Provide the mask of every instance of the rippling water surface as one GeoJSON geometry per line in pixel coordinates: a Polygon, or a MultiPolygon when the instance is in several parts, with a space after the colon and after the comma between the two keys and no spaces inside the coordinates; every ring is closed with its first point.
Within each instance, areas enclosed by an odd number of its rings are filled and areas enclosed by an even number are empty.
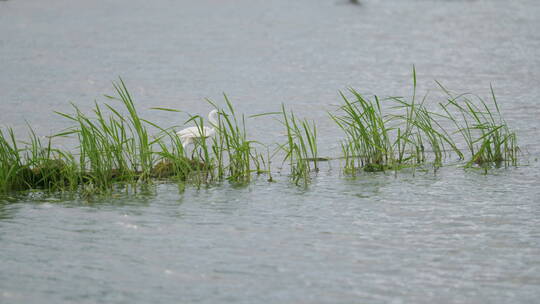
{"type": "MultiPolygon", "coordinates": [[[[525,154],[521,167],[496,170],[487,175],[451,166],[434,173],[365,174],[353,179],[341,175],[338,162],[325,165],[306,190],[289,184],[285,175],[276,175],[277,183],[268,183],[263,176],[245,188],[225,184],[199,190],[188,187],[184,193],[171,184],[156,185],[146,193],[88,201],[57,196],[5,197],[0,203],[0,303],[499,303],[536,303],[540,297],[540,139],[538,135],[540,111],[540,2],[532,0],[510,1],[365,0],[358,6],[340,0],[136,1],[62,1],[10,0],[0,2],[0,121],[24,135],[26,119],[44,136],[69,125],[51,111],[66,111],[70,100],[87,110],[103,94],[111,94],[110,81],[121,75],[132,90],[143,116],[162,124],[181,123],[184,118],[148,109],[157,106],[175,107],[195,113],[206,113],[210,107],[203,100],[206,96],[219,101],[222,92],[227,92],[240,112],[251,114],[277,110],[282,101],[304,116],[318,121],[322,155],[337,155],[339,133],[325,114],[339,102],[337,91],[351,86],[366,94],[403,95],[411,94],[411,65],[416,64],[421,92],[436,88],[434,78],[458,92],[470,91],[487,97],[492,82],[507,122],[517,131],[525,154]]],[[[283,140],[277,124],[270,120],[257,124],[257,120],[250,122],[251,137],[268,142],[283,140]]]]}

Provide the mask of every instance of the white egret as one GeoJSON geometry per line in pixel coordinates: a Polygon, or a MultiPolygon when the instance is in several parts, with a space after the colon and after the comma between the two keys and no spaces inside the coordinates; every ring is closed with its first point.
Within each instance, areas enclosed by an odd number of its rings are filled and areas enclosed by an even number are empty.
{"type": "Polygon", "coordinates": [[[218,111],[214,109],[209,113],[208,117],[211,127],[203,126],[205,127],[199,126],[191,127],[181,130],[176,133],[180,138],[180,140],[184,149],[185,150],[188,145],[193,143],[196,139],[197,140],[215,135],[215,128],[218,124],[217,118],[218,116],[218,111]]]}

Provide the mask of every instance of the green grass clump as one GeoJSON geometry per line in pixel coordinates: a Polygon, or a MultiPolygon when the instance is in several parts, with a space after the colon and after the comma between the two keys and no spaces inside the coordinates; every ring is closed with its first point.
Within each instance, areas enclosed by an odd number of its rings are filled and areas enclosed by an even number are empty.
{"type": "Polygon", "coordinates": [[[306,120],[298,120],[292,111],[288,112],[282,103],[282,123],[285,127],[287,136],[287,142],[279,146],[285,153],[284,162],[289,161],[291,171],[290,176],[294,183],[298,185],[302,181],[305,186],[310,178],[310,172],[316,172],[319,170],[318,165],[317,138],[317,130],[314,122],[310,123],[306,120]]]}
{"type": "Polygon", "coordinates": [[[55,191],[73,191],[78,183],[77,166],[72,156],[68,153],[50,148],[50,138],[47,146],[43,146],[40,139],[36,135],[32,129],[30,129],[30,142],[20,148],[18,144],[12,129],[8,129],[6,138],[3,131],[0,131],[0,193],[4,193],[16,190],[25,190],[33,188],[38,189],[47,189],[55,191]]]}
{"type": "Polygon", "coordinates": [[[32,173],[31,169],[23,165],[16,139],[12,129],[8,129],[6,134],[0,129],[0,192],[4,193],[13,190],[22,190],[28,188],[29,185],[27,181],[32,177],[32,173]]]}
{"type": "Polygon", "coordinates": [[[26,144],[23,154],[24,156],[25,169],[31,168],[32,173],[31,178],[27,179],[30,188],[34,188],[47,189],[53,191],[72,191],[76,190],[80,178],[78,174],[79,168],[72,154],[68,152],[52,148],[52,143],[51,138],[48,138],[47,145],[43,145],[41,139],[35,134],[34,130],[30,128],[30,142],[26,144]]]}
{"type": "Polygon", "coordinates": [[[375,96],[374,101],[365,98],[354,89],[350,89],[350,92],[353,96],[354,100],[350,100],[344,94],[339,92],[345,104],[338,109],[343,113],[341,115],[335,114],[329,114],[336,123],[346,134],[346,139],[342,144],[342,151],[345,157],[345,170],[348,172],[353,172],[357,169],[363,167],[374,169],[379,168],[383,170],[394,162],[394,157],[393,146],[389,134],[390,128],[382,112],[379,99],[375,96]]]}
{"type": "MultiPolygon", "coordinates": [[[[199,134],[205,134],[204,129],[213,128],[215,135],[196,139],[188,149],[192,151],[184,151],[181,140],[176,134],[176,128],[165,129],[153,124],[157,128],[161,130],[163,138],[168,138],[171,143],[165,144],[162,140],[158,141],[161,150],[156,152],[162,159],[174,165],[177,175],[188,179],[197,184],[205,184],[225,180],[236,183],[247,183],[251,180],[251,176],[253,172],[261,173],[264,159],[257,152],[254,146],[255,142],[248,139],[246,129],[246,119],[244,115],[237,115],[231,102],[225,94],[224,96],[226,107],[221,109],[212,100],[207,100],[218,112],[218,122],[205,124],[203,117],[191,114],[186,123],[193,123],[199,134]]],[[[177,110],[158,108],[161,110],[181,112],[177,110]]]]}
{"type": "Polygon", "coordinates": [[[133,102],[124,84],[120,79],[120,83],[112,83],[119,97],[106,96],[112,100],[120,101],[128,115],[121,114],[115,107],[108,104],[104,106],[108,112],[108,116],[97,102],[93,111],[96,117],[89,117],[72,104],[75,114],[69,114],[57,112],[61,116],[75,122],[74,126],[54,136],[63,136],[76,135],[79,142],[78,151],[79,178],[83,187],[88,186],[92,189],[98,189],[102,191],[111,191],[115,183],[123,182],[132,183],[150,178],[153,166],[153,146],[154,142],[150,139],[143,119],[138,116],[133,102]]]}
{"type": "MultiPolygon", "coordinates": [[[[112,83],[117,96],[107,96],[109,103],[95,104],[91,114],[86,114],[73,104],[71,113],[56,113],[73,123],[71,127],[44,140],[30,128],[28,143],[17,140],[12,129],[0,130],[0,194],[14,191],[39,189],[45,191],[78,192],[82,194],[104,193],[108,194],[119,189],[138,189],[150,184],[156,179],[174,181],[182,185],[201,186],[223,181],[244,184],[250,182],[254,174],[266,173],[272,181],[271,161],[274,156],[283,155],[283,164],[289,163],[291,181],[297,185],[307,185],[313,173],[319,171],[319,161],[329,159],[319,157],[316,124],[312,122],[298,118],[282,104],[281,111],[255,115],[250,118],[277,113],[280,122],[285,128],[287,138],[271,156],[269,145],[250,140],[248,136],[246,116],[237,114],[228,96],[224,95],[224,108],[207,99],[218,113],[217,122],[206,122],[200,115],[190,115],[185,124],[194,124],[199,134],[209,134],[193,140],[193,145],[184,145],[177,133],[178,126],[164,127],[140,117],[124,81],[112,83]],[[53,140],[62,137],[75,138],[78,143],[74,149],[67,151],[53,147],[53,140]],[[258,152],[256,147],[266,147],[266,156],[258,152]]],[[[444,101],[429,105],[426,96],[421,100],[416,99],[416,73],[413,68],[413,97],[367,98],[354,89],[340,95],[343,102],[336,112],[330,113],[330,117],[345,134],[341,149],[345,173],[356,174],[361,171],[374,172],[421,166],[431,164],[437,170],[449,156],[465,160],[465,167],[479,167],[483,168],[517,166],[519,151],[516,133],[509,128],[502,116],[492,87],[490,102],[471,94],[455,95],[439,84],[445,94],[444,101]]],[[[178,113],[179,110],[157,108],[178,113]]]]}
{"type": "Polygon", "coordinates": [[[180,139],[176,134],[175,128],[164,129],[156,125],[155,126],[161,131],[160,140],[156,141],[156,143],[160,148],[154,153],[157,157],[157,162],[153,167],[151,174],[152,177],[160,179],[173,179],[179,182],[185,182],[190,176],[191,172],[195,171],[198,167],[196,162],[186,156],[180,139]],[[168,142],[164,141],[168,138],[168,142]]]}
{"type": "Polygon", "coordinates": [[[253,162],[258,163],[258,158],[257,153],[253,146],[254,142],[247,139],[245,115],[238,117],[231,102],[225,94],[226,108],[218,109],[219,117],[217,126],[215,126],[217,132],[217,136],[213,138],[213,152],[217,162],[217,176],[220,178],[226,177],[229,181],[243,183],[249,182],[253,171],[252,166],[253,162]]]}
{"type": "Polygon", "coordinates": [[[431,161],[434,167],[437,168],[443,165],[443,160],[453,152],[461,159],[463,158],[463,153],[459,150],[451,136],[441,123],[442,119],[446,121],[447,117],[429,109],[426,105],[427,95],[419,102],[416,99],[416,72],[413,67],[413,94],[411,100],[409,101],[402,97],[391,97],[386,99],[397,104],[391,108],[402,113],[395,114],[388,114],[389,120],[395,124],[392,128],[395,138],[393,145],[396,156],[395,161],[398,166],[409,166],[419,165],[431,161]],[[430,155],[432,158],[428,159],[430,155]]]}
{"type": "Polygon", "coordinates": [[[442,166],[445,159],[453,154],[460,159],[466,158],[464,152],[459,148],[453,135],[461,134],[471,155],[465,166],[469,167],[476,165],[484,167],[492,165],[499,166],[517,165],[517,155],[519,151],[515,133],[510,130],[502,117],[492,89],[492,96],[494,109],[478,96],[475,101],[470,99],[468,94],[454,96],[441,86],[444,92],[449,96],[446,102],[435,104],[435,109],[431,110],[426,106],[427,95],[420,101],[416,101],[416,73],[413,68],[413,94],[410,102],[402,97],[391,97],[381,101],[376,95],[373,100],[366,98],[353,89],[349,90],[351,98],[340,92],[344,104],[338,108],[339,113],[329,115],[344,132],[347,138],[341,143],[346,172],[354,174],[360,169],[371,172],[377,171],[396,170],[407,167],[413,167],[429,163],[436,169],[442,166]],[[388,106],[393,112],[384,115],[382,108],[382,101],[388,102],[388,106]]]}
{"type": "Polygon", "coordinates": [[[448,97],[447,102],[439,104],[446,113],[449,120],[455,125],[456,129],[455,133],[460,134],[465,141],[469,156],[465,167],[470,167],[477,165],[485,168],[491,166],[499,167],[504,166],[517,165],[518,154],[520,150],[518,145],[515,132],[511,131],[502,116],[492,87],[491,86],[492,107],[481,97],[470,94],[463,94],[455,96],[439,84],[442,89],[447,93],[448,97]]]}

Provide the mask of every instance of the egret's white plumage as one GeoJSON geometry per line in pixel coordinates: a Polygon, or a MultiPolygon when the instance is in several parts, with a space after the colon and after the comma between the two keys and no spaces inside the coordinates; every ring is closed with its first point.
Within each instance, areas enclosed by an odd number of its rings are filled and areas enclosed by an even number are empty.
{"type": "Polygon", "coordinates": [[[217,120],[218,112],[217,110],[212,110],[208,116],[209,121],[212,127],[203,126],[205,127],[198,126],[186,128],[176,133],[180,138],[184,149],[195,140],[202,138],[213,136],[215,133],[214,127],[217,126],[218,122],[217,120]]]}

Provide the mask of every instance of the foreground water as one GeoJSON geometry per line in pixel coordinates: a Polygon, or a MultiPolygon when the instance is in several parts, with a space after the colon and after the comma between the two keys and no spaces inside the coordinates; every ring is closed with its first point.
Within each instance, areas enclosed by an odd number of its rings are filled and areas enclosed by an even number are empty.
{"type": "MultiPolygon", "coordinates": [[[[67,126],[51,110],[65,110],[69,100],[87,109],[101,93],[110,93],[110,81],[121,74],[132,88],[145,117],[160,122],[180,123],[183,119],[148,110],[152,106],[169,106],[204,114],[209,108],[202,100],[205,96],[217,99],[225,90],[241,112],[254,113],[277,110],[282,101],[319,123],[322,155],[336,155],[339,133],[324,113],[338,103],[336,91],[350,85],[367,94],[410,94],[410,65],[417,64],[421,92],[432,88],[435,77],[453,89],[486,95],[492,81],[507,122],[518,131],[525,155],[522,167],[487,174],[449,166],[436,173],[365,174],[353,179],[341,176],[338,162],[325,166],[307,190],[289,184],[285,175],[276,175],[277,183],[268,183],[263,177],[246,187],[223,185],[200,190],[188,188],[183,193],[171,184],[153,186],[147,193],[87,201],[56,196],[4,197],[0,203],[0,303],[124,302],[277,303],[535,303],[540,296],[540,173],[539,157],[540,77],[540,4],[535,1],[367,1],[361,6],[346,5],[346,1],[237,1],[226,3],[211,1],[96,1],[84,3],[11,0],[0,4],[0,116],[2,124],[13,126],[22,134],[28,119],[42,136],[67,126]]],[[[252,125],[252,137],[269,142],[280,140],[281,133],[271,121],[252,125]]]]}

